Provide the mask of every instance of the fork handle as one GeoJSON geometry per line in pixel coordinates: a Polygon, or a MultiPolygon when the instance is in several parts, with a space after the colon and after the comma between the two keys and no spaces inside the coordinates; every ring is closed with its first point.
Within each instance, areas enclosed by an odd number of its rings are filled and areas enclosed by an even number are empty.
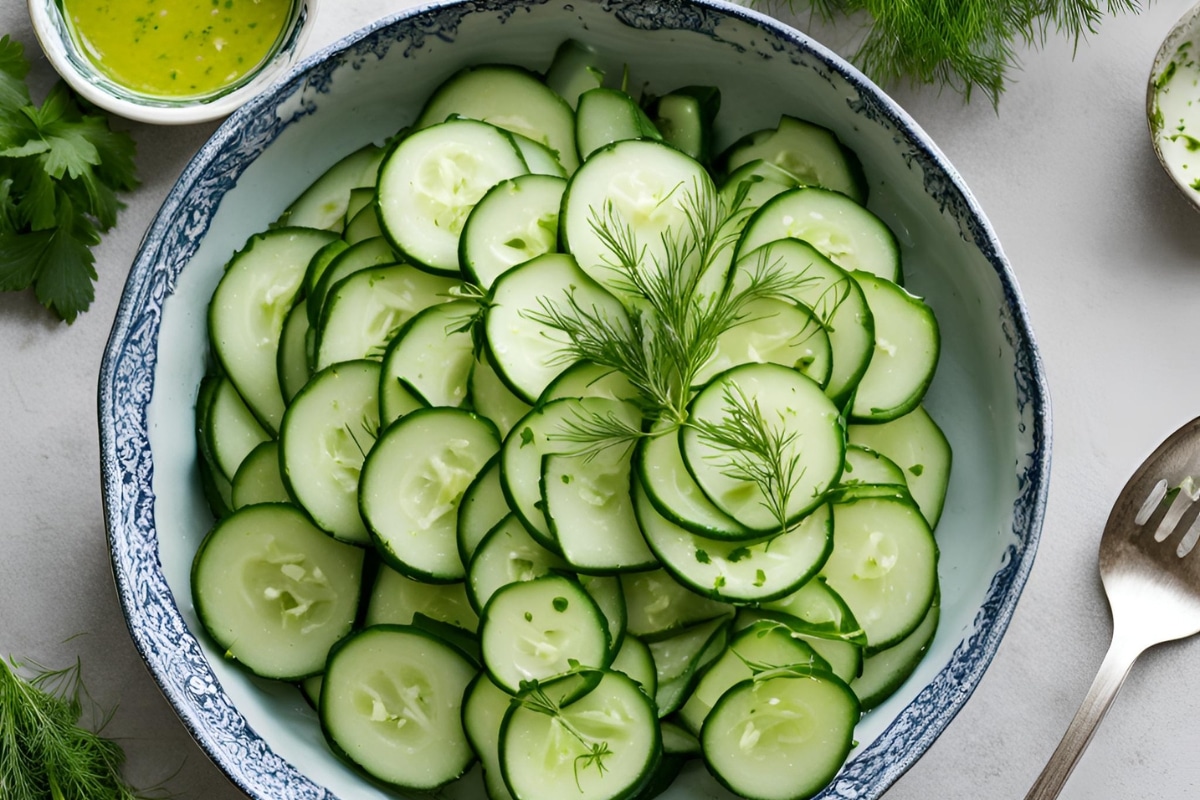
{"type": "Polygon", "coordinates": [[[1099,724],[1110,707],[1133,664],[1145,648],[1114,638],[1088,692],[1057,747],[1024,800],[1052,800],[1057,797],[1093,736],[1099,724]]]}

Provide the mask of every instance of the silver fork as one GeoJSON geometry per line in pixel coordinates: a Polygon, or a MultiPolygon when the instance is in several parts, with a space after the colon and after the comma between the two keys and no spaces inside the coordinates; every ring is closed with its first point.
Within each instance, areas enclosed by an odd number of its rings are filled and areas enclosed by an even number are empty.
{"type": "Polygon", "coordinates": [[[1113,631],[1110,647],[1084,700],[1051,757],[1024,800],[1050,800],[1058,796],[1137,658],[1152,645],[1200,633],[1200,552],[1191,554],[1200,536],[1200,418],[1196,418],[1172,434],[1139,467],[1118,496],[1105,527],[1100,543],[1099,570],[1112,613],[1113,631]]]}

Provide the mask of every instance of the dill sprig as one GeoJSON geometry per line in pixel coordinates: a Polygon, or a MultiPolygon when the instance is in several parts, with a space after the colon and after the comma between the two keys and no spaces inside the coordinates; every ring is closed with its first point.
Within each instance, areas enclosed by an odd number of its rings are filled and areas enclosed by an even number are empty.
{"type": "Polygon", "coordinates": [[[120,777],[125,755],[119,745],[100,734],[110,718],[110,713],[91,720],[92,731],[79,724],[86,710],[95,712],[96,707],[81,683],[79,663],[62,670],[40,670],[27,680],[18,673],[27,665],[0,660],[0,796],[8,800],[69,800],[77,797],[92,800],[136,800],[141,797],[120,777]]]}
{"type": "MultiPolygon", "coordinates": [[[[942,0],[801,0],[827,22],[840,15],[850,16],[868,14],[871,20],[852,59],[878,83],[889,83],[903,78],[950,87],[969,100],[974,89],[980,90],[997,106],[1011,70],[1019,66],[1018,46],[1042,46],[1052,33],[1063,34],[1077,46],[1089,34],[1095,34],[1104,14],[1137,13],[1143,5],[1139,0],[958,0],[952,3],[942,0]]],[[[761,0],[758,5],[770,5],[777,0],[761,0]]],[[[788,0],[787,5],[794,8],[795,0],[788,0]]]]}
{"type": "Polygon", "coordinates": [[[704,443],[719,453],[717,466],[730,478],[754,483],[763,494],[763,503],[777,521],[782,532],[788,528],[788,509],[792,496],[804,473],[797,448],[797,434],[783,426],[772,426],[761,410],[756,398],[748,397],[742,387],[731,381],[722,385],[724,405],[720,421],[693,419],[686,423],[694,429],[704,443]]]}
{"type": "MultiPolygon", "coordinates": [[[[591,767],[595,768],[600,777],[609,769],[604,760],[615,754],[605,739],[597,741],[586,735],[574,725],[559,703],[552,699],[537,681],[523,683],[524,695],[512,701],[533,711],[549,716],[578,742],[585,751],[573,759],[573,770],[577,788],[582,791],[580,772],[591,767]]],[[[594,689],[599,682],[601,676],[598,671],[576,666],[572,668],[582,679],[582,686],[572,695],[576,699],[594,689]]]]}

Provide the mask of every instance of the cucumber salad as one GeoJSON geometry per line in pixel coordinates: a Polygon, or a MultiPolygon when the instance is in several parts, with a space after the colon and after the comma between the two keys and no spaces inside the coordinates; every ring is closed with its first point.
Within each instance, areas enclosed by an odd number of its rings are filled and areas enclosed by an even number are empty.
{"type": "Polygon", "coordinates": [[[327,170],[229,261],[209,304],[210,369],[197,390],[199,476],[216,521],[194,555],[191,589],[200,623],[225,656],[259,677],[295,683],[313,705],[330,749],[374,782],[419,792],[444,786],[478,767],[491,800],[606,800],[655,797],[693,760],[739,797],[808,799],[831,782],[854,747],[856,723],[908,679],[936,632],[939,604],[935,530],[949,481],[951,448],[922,403],[939,359],[939,329],[931,308],[905,289],[896,237],[866,206],[868,184],[858,160],[830,131],[784,109],[778,124],[717,147],[718,87],[686,86],[651,96],[602,71],[591,47],[568,40],[544,73],[494,63],[466,68],[444,80],[409,126],[384,143],[368,143],[327,170]]]}

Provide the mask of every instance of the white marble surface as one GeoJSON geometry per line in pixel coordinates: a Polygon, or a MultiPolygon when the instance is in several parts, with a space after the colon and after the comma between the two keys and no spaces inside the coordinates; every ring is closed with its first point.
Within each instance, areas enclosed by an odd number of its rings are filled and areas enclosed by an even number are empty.
{"type": "MultiPolygon", "coordinates": [[[[967,105],[955,93],[897,85],[889,90],[943,149],[980,201],[1014,266],[1045,361],[1053,398],[1054,456],[1048,512],[1035,567],[1003,644],[976,693],[926,756],[886,794],[886,800],[1022,798],[1082,699],[1107,644],[1111,623],[1096,571],[1096,543],[1113,498],[1137,464],[1168,432],[1200,412],[1200,369],[1192,352],[1200,319],[1200,218],[1176,192],[1153,158],[1144,116],[1145,82],[1157,44],[1188,0],[1158,0],[1137,16],[1109,17],[1077,52],[1061,38],[1021,53],[1022,67],[996,111],[980,96],[967,105]]],[[[97,250],[97,299],[72,327],[55,322],[28,293],[0,294],[0,654],[62,667],[80,657],[87,685],[101,705],[117,708],[106,732],[120,739],[128,755],[127,777],[140,788],[162,784],[177,797],[232,800],[243,796],[199,750],[159,693],[131,643],[113,589],[101,508],[95,394],[100,359],[128,269],[143,233],[173,181],[215,125],[168,129],[120,123],[137,138],[141,188],[129,196],[118,226],[97,250]]],[[[1140,661],[1062,796],[1076,800],[1173,799],[1200,796],[1200,640],[1157,647],[1140,661]]],[[[324,0],[308,48],[315,49],[405,4],[405,0],[324,0]]],[[[22,0],[0,0],[0,30],[27,44],[37,93],[54,79],[32,36],[22,0]]],[[[845,30],[820,30],[819,38],[841,50],[845,30]]],[[[811,31],[807,17],[792,22],[811,31]]]]}

